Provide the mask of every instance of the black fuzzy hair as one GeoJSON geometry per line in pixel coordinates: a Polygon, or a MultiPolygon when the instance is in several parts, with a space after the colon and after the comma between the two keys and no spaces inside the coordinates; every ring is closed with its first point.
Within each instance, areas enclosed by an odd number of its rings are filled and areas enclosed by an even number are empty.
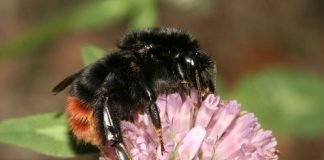
{"type": "Polygon", "coordinates": [[[162,27],[164,28],[152,28],[140,31],[137,31],[131,32],[122,37],[118,46],[119,46],[120,49],[139,49],[143,48],[147,46],[154,48],[162,48],[171,50],[178,49],[194,49],[199,48],[199,46],[196,40],[194,39],[187,33],[178,29],[172,28],[168,28],[162,27]]]}

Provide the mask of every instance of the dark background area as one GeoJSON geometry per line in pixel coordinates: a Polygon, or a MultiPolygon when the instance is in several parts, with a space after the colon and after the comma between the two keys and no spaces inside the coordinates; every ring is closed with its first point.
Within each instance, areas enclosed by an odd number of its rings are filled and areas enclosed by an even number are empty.
{"type": "MultiPolygon", "coordinates": [[[[234,0],[198,1],[200,0],[162,1],[145,1],[152,10],[145,13],[142,19],[134,21],[135,17],[130,13],[112,18],[86,23],[93,20],[91,16],[82,21],[82,25],[74,25],[80,21],[73,21],[68,16],[77,13],[81,13],[82,9],[74,9],[90,6],[98,1],[80,0],[57,0],[53,1],[29,0],[0,0],[0,120],[48,112],[65,111],[65,93],[54,96],[50,92],[53,86],[67,75],[76,71],[83,66],[79,48],[86,44],[92,44],[107,50],[115,49],[121,35],[134,28],[143,28],[153,26],[163,26],[176,27],[189,32],[198,39],[203,49],[212,56],[217,63],[217,77],[219,84],[219,93],[227,98],[240,98],[237,93],[237,87],[243,79],[269,68],[285,68],[300,71],[302,76],[305,71],[318,78],[319,87],[314,86],[315,90],[323,86],[324,64],[324,2],[320,0],[248,0],[244,1],[234,0]]],[[[273,131],[277,138],[281,155],[279,159],[292,159],[296,160],[311,159],[324,159],[324,144],[323,127],[318,129],[312,136],[298,134],[298,130],[285,131],[285,126],[273,131]]],[[[27,149],[5,144],[0,144],[0,159],[59,159],[35,153],[27,149]]],[[[271,121],[277,123],[272,125],[281,125],[276,121],[277,115],[266,115],[273,119],[265,118],[256,111],[257,116],[266,129],[272,129],[271,121]]],[[[324,109],[313,110],[318,113],[316,118],[322,118],[324,124],[324,109]]],[[[320,102],[315,104],[320,108],[324,108],[324,103],[316,99],[309,99],[313,102],[320,102]]],[[[84,159],[97,158],[92,155],[82,155],[84,159]]],[[[304,91],[300,89],[300,95],[312,97],[312,95],[303,95],[304,91]]],[[[295,97],[287,101],[299,101],[295,97]]],[[[288,112],[292,112],[296,110],[293,106],[288,112]]],[[[106,13],[114,12],[107,8],[106,13]]],[[[304,105],[306,110],[310,106],[304,105]]],[[[310,125],[312,120],[308,118],[310,125]]],[[[253,95],[249,96],[253,99],[253,95]]]]}

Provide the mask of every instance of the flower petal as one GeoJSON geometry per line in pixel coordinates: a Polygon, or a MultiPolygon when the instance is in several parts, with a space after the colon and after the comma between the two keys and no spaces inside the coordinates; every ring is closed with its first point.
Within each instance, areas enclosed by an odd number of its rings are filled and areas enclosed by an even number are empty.
{"type": "Polygon", "coordinates": [[[211,94],[202,102],[201,106],[197,106],[197,91],[191,90],[191,97],[181,97],[178,93],[167,95],[159,95],[156,102],[159,108],[162,126],[162,131],[165,151],[161,154],[161,145],[156,130],[152,124],[151,120],[148,114],[135,113],[134,122],[121,122],[121,127],[124,141],[133,159],[137,160],[144,159],[159,159],[163,160],[172,159],[191,159],[195,160],[202,159],[224,159],[243,160],[247,159],[270,160],[277,160],[276,150],[277,142],[270,131],[264,131],[258,122],[256,117],[251,113],[239,114],[240,106],[236,101],[230,101],[226,103],[220,102],[220,97],[211,94]]]}
{"type": "Polygon", "coordinates": [[[182,141],[182,145],[181,143],[178,149],[178,154],[180,159],[193,159],[198,152],[199,149],[201,145],[206,134],[206,130],[204,129],[200,126],[197,126],[190,130],[190,131],[182,141]]]}
{"type": "Polygon", "coordinates": [[[202,159],[212,159],[214,155],[215,148],[215,144],[213,140],[209,139],[205,140],[204,140],[201,146],[202,154],[201,160],[202,159]]]}
{"type": "Polygon", "coordinates": [[[178,133],[178,132],[189,131],[192,125],[193,120],[193,116],[192,111],[193,107],[194,107],[192,102],[189,98],[185,100],[185,101],[182,105],[180,109],[176,114],[177,116],[176,115],[173,119],[173,132],[178,133]]]}
{"type": "Polygon", "coordinates": [[[165,118],[167,118],[166,112],[167,106],[166,108],[167,104],[167,96],[166,94],[162,94],[160,95],[159,95],[156,101],[157,107],[158,105],[159,113],[159,114],[161,118],[161,120],[165,118]]]}
{"type": "Polygon", "coordinates": [[[221,138],[217,144],[217,148],[215,152],[223,157],[231,159],[242,156],[242,152],[241,148],[244,143],[249,144],[255,134],[255,129],[258,125],[257,124],[256,119],[253,114],[245,114],[244,116],[238,117],[229,130],[227,134],[226,134],[221,138]]]}
{"type": "Polygon", "coordinates": [[[166,100],[167,105],[166,112],[167,110],[167,115],[169,119],[169,122],[172,122],[173,119],[175,114],[176,114],[182,105],[183,101],[182,103],[182,99],[180,95],[181,94],[175,93],[173,94],[169,94],[167,97],[167,102],[166,100]]]}
{"type": "Polygon", "coordinates": [[[220,100],[220,98],[212,94],[211,94],[207,96],[207,97],[202,103],[197,114],[195,125],[197,126],[199,125],[205,128],[207,127],[209,123],[211,118],[218,108],[218,106],[217,106],[220,100]]]}
{"type": "Polygon", "coordinates": [[[209,131],[209,135],[208,138],[210,138],[216,141],[218,139],[223,135],[225,131],[233,121],[236,117],[238,114],[240,109],[240,105],[235,101],[230,101],[224,106],[219,106],[218,112],[213,116],[215,122],[216,120],[215,124],[210,124],[212,125],[209,127],[213,128],[209,131]]]}
{"type": "Polygon", "coordinates": [[[191,89],[190,96],[190,98],[194,101],[192,102],[196,104],[197,103],[199,98],[198,95],[198,91],[195,89],[191,89]]]}

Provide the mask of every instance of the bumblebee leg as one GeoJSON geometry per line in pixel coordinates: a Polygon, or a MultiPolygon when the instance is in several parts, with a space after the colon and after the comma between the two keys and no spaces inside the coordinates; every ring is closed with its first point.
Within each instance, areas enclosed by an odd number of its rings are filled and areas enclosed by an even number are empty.
{"type": "Polygon", "coordinates": [[[206,97],[207,95],[211,93],[215,93],[215,85],[216,85],[214,81],[213,81],[214,79],[212,75],[208,72],[207,71],[203,71],[199,73],[199,74],[201,78],[200,80],[201,82],[202,94],[201,92],[202,97],[206,97]]]}
{"type": "Polygon", "coordinates": [[[119,143],[118,143],[112,146],[115,148],[115,152],[119,160],[130,160],[128,153],[126,151],[127,149],[125,145],[123,145],[125,144],[121,142],[119,143]]]}
{"type": "Polygon", "coordinates": [[[123,142],[122,137],[120,132],[119,121],[113,115],[112,117],[113,114],[109,108],[108,101],[108,97],[107,99],[106,97],[105,104],[103,111],[103,119],[104,131],[106,139],[109,145],[113,146],[115,150],[118,160],[130,160],[129,153],[128,155],[127,149],[124,143],[123,142]]]}
{"type": "Polygon", "coordinates": [[[161,146],[161,152],[163,152],[165,151],[163,138],[161,122],[158,108],[155,102],[156,101],[156,97],[150,89],[144,84],[143,85],[148,99],[150,103],[148,107],[148,109],[149,115],[155,128],[158,135],[161,146]]]}
{"type": "Polygon", "coordinates": [[[177,64],[177,71],[182,80],[181,80],[180,84],[181,83],[182,88],[185,92],[186,95],[190,95],[190,85],[188,81],[186,79],[183,67],[179,64],[177,64]]]}
{"type": "Polygon", "coordinates": [[[199,97],[198,102],[199,107],[202,101],[202,91],[201,87],[200,76],[198,70],[195,70],[195,76],[196,84],[198,92],[198,99],[199,97]]]}
{"type": "Polygon", "coordinates": [[[163,152],[165,151],[162,132],[161,122],[158,109],[156,103],[151,103],[149,107],[149,114],[151,118],[153,124],[156,129],[157,134],[158,134],[161,146],[161,151],[163,152]]]}

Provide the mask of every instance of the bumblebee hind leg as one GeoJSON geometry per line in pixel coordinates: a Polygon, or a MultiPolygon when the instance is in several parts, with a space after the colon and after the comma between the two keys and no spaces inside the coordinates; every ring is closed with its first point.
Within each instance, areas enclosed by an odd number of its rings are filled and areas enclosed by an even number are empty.
{"type": "Polygon", "coordinates": [[[105,145],[111,145],[115,150],[118,160],[128,160],[130,159],[128,154],[127,149],[123,142],[119,127],[119,122],[110,110],[108,104],[107,100],[105,100],[103,109],[102,116],[98,115],[100,112],[92,107],[88,106],[77,98],[75,97],[68,97],[68,106],[67,111],[68,115],[68,119],[71,129],[77,140],[86,142],[96,146],[105,154],[105,145]],[[101,125],[103,125],[103,130],[101,125]]]}
{"type": "Polygon", "coordinates": [[[108,103],[108,99],[106,96],[105,101],[105,102],[103,110],[103,118],[104,134],[108,144],[114,147],[116,155],[118,159],[119,160],[130,160],[130,156],[124,143],[123,142],[121,132],[120,133],[119,119],[115,116],[110,107],[113,107],[110,105],[114,105],[112,103],[108,103]]]}

